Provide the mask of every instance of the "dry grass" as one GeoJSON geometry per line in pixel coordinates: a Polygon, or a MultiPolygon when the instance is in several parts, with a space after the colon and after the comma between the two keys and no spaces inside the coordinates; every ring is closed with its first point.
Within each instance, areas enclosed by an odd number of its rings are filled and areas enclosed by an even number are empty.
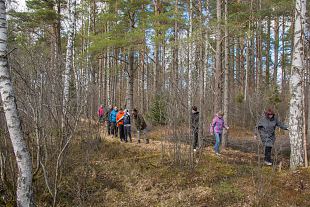
{"type": "MultiPolygon", "coordinates": [[[[94,138],[82,137],[83,142],[75,142],[70,149],[70,155],[66,163],[67,174],[64,171],[61,186],[61,206],[90,206],[94,207],[115,206],[224,206],[310,206],[310,170],[302,169],[294,173],[286,170],[279,172],[275,169],[267,167],[259,167],[257,163],[257,155],[230,149],[224,151],[221,157],[214,156],[211,145],[204,149],[198,163],[195,168],[180,167],[174,163],[170,156],[162,156],[162,147],[160,139],[166,135],[168,129],[155,128],[148,136],[152,139],[150,144],[137,144],[135,139],[133,143],[120,143],[117,139],[109,137],[101,137],[101,140],[94,139],[95,135],[90,136],[94,138]]],[[[40,206],[46,205],[46,201],[42,201],[40,206]]]]}

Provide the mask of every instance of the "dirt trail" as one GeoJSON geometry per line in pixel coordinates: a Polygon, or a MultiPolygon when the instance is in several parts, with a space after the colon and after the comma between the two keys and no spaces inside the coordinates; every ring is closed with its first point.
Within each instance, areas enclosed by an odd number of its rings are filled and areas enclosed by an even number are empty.
{"type": "MultiPolygon", "coordinates": [[[[240,143],[239,141],[235,140],[229,143],[229,147],[227,149],[223,150],[220,157],[216,156],[213,150],[213,137],[208,136],[204,140],[204,147],[199,152],[194,155],[198,162],[199,158],[202,154],[212,156],[214,156],[227,162],[240,163],[250,163],[257,162],[257,142],[253,141],[253,142],[246,140],[240,143]]],[[[151,138],[149,144],[145,144],[143,139],[140,144],[137,142],[137,138],[133,137],[133,143],[127,142],[121,142],[118,137],[108,136],[105,131],[101,131],[100,136],[104,139],[110,142],[113,142],[128,146],[129,147],[134,147],[138,149],[150,151],[154,152],[154,153],[160,157],[163,147],[165,152],[171,153],[175,145],[171,140],[171,138],[167,137],[162,141],[155,140],[151,138]]],[[[184,138],[182,144],[183,149],[188,150],[189,145],[185,143],[184,138]]]]}

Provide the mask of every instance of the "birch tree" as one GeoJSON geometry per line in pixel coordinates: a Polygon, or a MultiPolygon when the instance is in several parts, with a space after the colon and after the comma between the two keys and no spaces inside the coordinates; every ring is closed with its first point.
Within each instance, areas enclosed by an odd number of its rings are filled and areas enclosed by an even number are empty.
{"type": "Polygon", "coordinates": [[[189,16],[189,28],[188,39],[189,43],[188,48],[189,46],[188,55],[189,58],[188,63],[188,108],[191,114],[192,98],[193,90],[192,75],[194,68],[194,49],[192,37],[193,29],[193,4],[192,0],[189,0],[189,12],[188,10],[189,16]]]}
{"type": "Polygon", "coordinates": [[[73,69],[73,44],[74,40],[75,22],[75,10],[76,0],[68,0],[68,36],[67,43],[66,58],[66,62],[64,75],[64,79],[63,100],[63,114],[62,127],[64,127],[67,111],[67,106],[69,99],[69,91],[70,73],[73,69]]]}
{"type": "Polygon", "coordinates": [[[2,100],[3,108],[5,114],[7,126],[12,144],[16,160],[18,171],[16,199],[18,207],[27,207],[34,206],[33,200],[32,181],[32,164],[29,152],[25,141],[23,137],[19,115],[17,109],[16,101],[14,93],[11,79],[8,67],[8,61],[7,57],[8,53],[7,48],[7,29],[6,8],[6,4],[4,0],[0,0],[0,58],[0,91],[2,100]]]}
{"type": "Polygon", "coordinates": [[[303,43],[305,23],[306,19],[306,0],[296,0],[295,13],[294,39],[294,43],[292,63],[290,85],[291,98],[290,102],[289,117],[289,135],[291,148],[290,163],[290,168],[293,170],[300,166],[304,164],[303,134],[303,110],[302,112],[303,104],[303,93],[302,86],[304,67],[304,47],[303,43]]]}

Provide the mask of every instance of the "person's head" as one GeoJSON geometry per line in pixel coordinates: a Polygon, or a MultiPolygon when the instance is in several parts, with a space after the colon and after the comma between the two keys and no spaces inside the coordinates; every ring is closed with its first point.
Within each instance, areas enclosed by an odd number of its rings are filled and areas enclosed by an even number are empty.
{"type": "Polygon", "coordinates": [[[117,106],[114,106],[114,110],[117,111],[118,110],[117,106]]]}
{"type": "Polygon", "coordinates": [[[101,103],[100,108],[103,108],[103,105],[101,103]]]}
{"type": "Polygon", "coordinates": [[[223,117],[224,115],[223,111],[219,111],[217,114],[218,117],[223,117]]]}
{"type": "Polygon", "coordinates": [[[123,111],[123,110],[122,106],[119,111],[123,111]]]}
{"type": "Polygon", "coordinates": [[[197,107],[196,106],[192,106],[192,111],[193,113],[197,112],[197,107]]]}
{"type": "Polygon", "coordinates": [[[273,118],[275,114],[273,110],[270,108],[265,112],[265,116],[270,119],[272,119],[273,118]]]}

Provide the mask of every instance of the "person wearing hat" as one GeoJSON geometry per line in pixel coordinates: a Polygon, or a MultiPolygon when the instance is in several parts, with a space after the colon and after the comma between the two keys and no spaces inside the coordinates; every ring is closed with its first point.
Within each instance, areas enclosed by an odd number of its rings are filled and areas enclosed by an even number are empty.
{"type": "Polygon", "coordinates": [[[210,129],[211,135],[214,135],[215,137],[215,143],[214,150],[216,155],[220,155],[220,147],[223,131],[224,128],[228,130],[229,128],[230,127],[226,126],[223,118],[224,114],[222,111],[219,111],[214,117],[212,121],[212,123],[210,129]]]}
{"type": "Polygon", "coordinates": [[[259,135],[263,144],[264,148],[264,163],[269,166],[272,165],[271,152],[276,138],[275,135],[275,131],[276,127],[278,127],[285,130],[288,130],[288,126],[280,122],[275,115],[275,114],[272,109],[268,109],[265,113],[264,115],[259,121],[255,128],[255,137],[256,139],[258,134],[259,135]]]}

